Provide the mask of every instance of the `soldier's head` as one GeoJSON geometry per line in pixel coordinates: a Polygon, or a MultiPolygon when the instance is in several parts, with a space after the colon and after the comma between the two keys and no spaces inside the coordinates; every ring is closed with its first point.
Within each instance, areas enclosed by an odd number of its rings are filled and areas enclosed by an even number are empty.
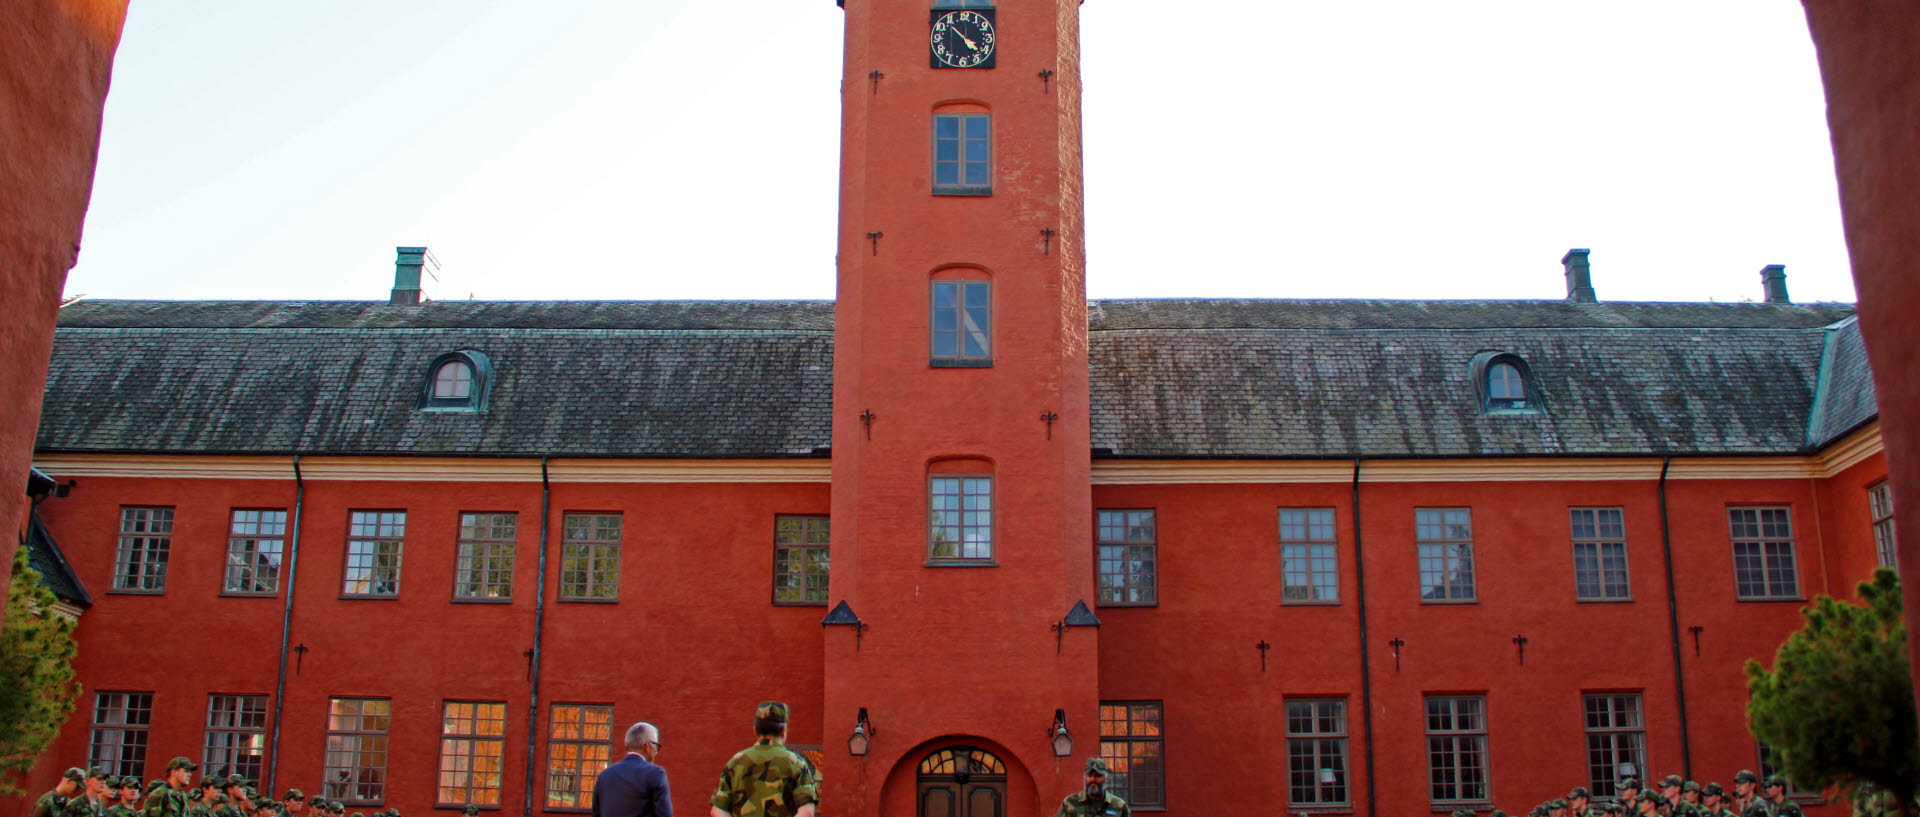
{"type": "Polygon", "coordinates": [[[1745,797],[1752,794],[1758,781],[1757,777],[1752,771],[1744,769],[1735,774],[1734,781],[1736,796],[1745,797]]]}
{"type": "Polygon", "coordinates": [[[1663,795],[1670,799],[1677,797],[1684,782],[1680,776],[1671,774],[1666,776],[1661,780],[1659,785],[1663,795]]]}
{"type": "Polygon", "coordinates": [[[87,771],[86,789],[88,796],[97,799],[106,792],[112,779],[105,769],[94,766],[87,771]]]}
{"type": "Polygon", "coordinates": [[[127,775],[120,778],[117,784],[118,790],[118,795],[124,803],[130,804],[139,798],[140,790],[140,781],[137,776],[127,775]]]}
{"type": "Polygon", "coordinates": [[[776,701],[761,702],[756,709],[754,721],[755,734],[759,737],[784,738],[790,710],[786,704],[776,701]]]}
{"type": "Polygon", "coordinates": [[[197,764],[185,757],[174,757],[166,765],[165,778],[167,785],[183,791],[191,785],[193,772],[197,770],[197,764]]]}
{"type": "Polygon", "coordinates": [[[1622,802],[1609,802],[1605,808],[1605,814],[1609,817],[1625,817],[1627,814],[1627,808],[1622,802]]]}
{"type": "Polygon", "coordinates": [[[1571,808],[1583,812],[1591,799],[1591,792],[1585,786],[1574,786],[1565,797],[1571,808]]]}
{"type": "Polygon", "coordinates": [[[1725,793],[1724,788],[1717,782],[1710,782],[1701,788],[1701,794],[1706,805],[1713,806],[1717,806],[1724,797],[1725,793]]]}
{"type": "Polygon", "coordinates": [[[302,791],[296,788],[287,790],[283,796],[282,801],[289,813],[298,814],[304,813],[306,797],[302,791]]]}
{"type": "Polygon", "coordinates": [[[1689,780],[1684,782],[1681,791],[1681,796],[1683,801],[1693,804],[1698,804],[1701,796],[1701,785],[1695,781],[1689,780]]]}
{"type": "Polygon", "coordinates": [[[55,792],[64,797],[72,797],[84,788],[87,777],[87,770],[77,767],[73,767],[66,770],[56,785],[55,792]]]}
{"type": "Polygon", "coordinates": [[[463,808],[462,812],[465,817],[476,817],[479,812],[479,808],[477,805],[469,804],[463,808]]]}
{"type": "Polygon", "coordinates": [[[1786,779],[1778,775],[1772,775],[1767,778],[1764,785],[1765,796],[1769,799],[1779,800],[1785,796],[1787,785],[1786,779]]]}
{"type": "Polygon", "coordinates": [[[1451,812],[1450,817],[1477,817],[1474,811],[1466,809],[1456,810],[1451,812]]]}
{"type": "Polygon", "coordinates": [[[1620,800],[1626,802],[1634,799],[1639,795],[1641,788],[1640,781],[1632,776],[1620,779],[1616,785],[1616,790],[1620,800]]]}
{"type": "Polygon", "coordinates": [[[1098,757],[1093,757],[1086,760],[1083,767],[1084,791],[1089,798],[1104,797],[1104,784],[1108,775],[1108,768],[1103,759],[1098,757]]]}
{"type": "Polygon", "coordinates": [[[1665,801],[1651,790],[1639,793],[1634,801],[1637,805],[1637,814],[1657,814],[1658,807],[1665,801]]]}
{"type": "Polygon", "coordinates": [[[344,804],[340,801],[334,800],[330,802],[329,807],[330,813],[336,815],[344,814],[345,810],[344,804]]]}
{"type": "MultiPolygon", "coordinates": [[[[632,724],[625,732],[624,741],[627,752],[639,755],[649,762],[653,762],[658,755],[661,747],[659,729],[653,725],[645,721],[632,724]]],[[[756,718],[756,732],[759,727],[756,718]]]]}

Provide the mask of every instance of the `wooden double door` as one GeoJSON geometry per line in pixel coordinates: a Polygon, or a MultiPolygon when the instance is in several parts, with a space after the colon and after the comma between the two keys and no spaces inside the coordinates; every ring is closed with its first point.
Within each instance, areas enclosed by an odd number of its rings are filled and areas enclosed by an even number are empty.
{"type": "Polygon", "coordinates": [[[969,747],[948,747],[929,754],[920,764],[917,781],[917,817],[1006,817],[1007,777],[1003,761],[983,750],[969,747]]]}

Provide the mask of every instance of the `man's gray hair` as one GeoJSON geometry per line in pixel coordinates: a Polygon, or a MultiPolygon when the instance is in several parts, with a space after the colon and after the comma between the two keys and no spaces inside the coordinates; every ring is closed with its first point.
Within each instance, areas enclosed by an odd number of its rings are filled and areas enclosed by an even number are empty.
{"type": "Polygon", "coordinates": [[[643,744],[650,742],[657,742],[658,736],[658,729],[648,722],[636,722],[627,729],[624,738],[624,745],[629,751],[633,751],[643,744]]]}

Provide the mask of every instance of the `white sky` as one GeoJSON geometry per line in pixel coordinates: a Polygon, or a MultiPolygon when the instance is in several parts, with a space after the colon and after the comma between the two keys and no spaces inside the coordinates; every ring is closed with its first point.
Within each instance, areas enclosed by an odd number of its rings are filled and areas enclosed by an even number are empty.
{"type": "MultiPolygon", "coordinates": [[[[1589,247],[1601,300],[1759,300],[1761,266],[1785,263],[1795,301],[1853,300],[1815,57],[1798,0],[1267,0],[1088,0],[1082,8],[1091,297],[1563,298],[1560,258],[1568,247],[1589,247]]],[[[843,12],[830,0],[143,0],[133,3],[116,63],[84,247],[66,291],[98,298],[385,299],[395,245],[427,244],[444,266],[436,299],[832,298],[843,12]]]]}

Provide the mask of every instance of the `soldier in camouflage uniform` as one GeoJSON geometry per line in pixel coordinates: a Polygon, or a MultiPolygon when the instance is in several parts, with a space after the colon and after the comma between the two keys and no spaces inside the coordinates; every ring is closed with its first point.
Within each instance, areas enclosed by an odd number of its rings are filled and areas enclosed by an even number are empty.
{"type": "Polygon", "coordinates": [[[1803,812],[1797,804],[1787,798],[1787,781],[1779,775],[1769,776],[1765,783],[1765,799],[1763,803],[1767,817],[1804,817],[1803,812]]]}
{"type": "Polygon", "coordinates": [[[785,748],[789,710],[785,703],[769,700],[757,706],[754,722],[756,741],[754,745],[735,754],[723,770],[717,787],[710,799],[712,817],[813,817],[818,799],[817,773],[805,758],[785,748]]]}
{"type": "Polygon", "coordinates": [[[109,781],[112,798],[102,813],[107,817],[132,817],[138,814],[140,807],[140,781],[138,777],[129,775],[121,778],[117,781],[109,781]]]}
{"type": "Polygon", "coordinates": [[[1067,796],[1056,812],[1057,817],[1130,817],[1130,809],[1123,799],[1105,790],[1104,784],[1108,776],[1108,769],[1103,759],[1094,756],[1084,763],[1084,789],[1067,796]]]}
{"type": "Polygon", "coordinates": [[[1727,805],[1724,788],[1718,782],[1710,782],[1700,789],[1702,799],[1700,810],[1701,817],[1738,817],[1727,805]]]}
{"type": "Polygon", "coordinates": [[[1744,816],[1754,806],[1758,803],[1757,788],[1758,778],[1752,771],[1744,769],[1735,774],[1734,781],[1734,794],[1729,804],[1729,808],[1734,814],[1744,816]]]}
{"type": "Polygon", "coordinates": [[[175,757],[166,764],[164,784],[152,790],[145,799],[142,817],[186,817],[188,805],[186,791],[191,784],[192,774],[197,768],[197,764],[184,757],[175,757]]]}
{"type": "Polygon", "coordinates": [[[1704,809],[1701,803],[1701,795],[1702,787],[1695,781],[1689,780],[1684,782],[1681,791],[1681,801],[1691,814],[1704,814],[1704,809]]]}
{"type": "Polygon", "coordinates": [[[308,810],[304,793],[298,789],[288,789],[283,796],[282,803],[284,812],[291,817],[308,817],[308,810]]]}
{"type": "Polygon", "coordinates": [[[105,796],[111,779],[106,770],[96,767],[88,770],[83,793],[69,799],[66,808],[60,813],[66,817],[102,817],[105,809],[105,796]]]}
{"type": "Polygon", "coordinates": [[[1624,806],[1630,814],[1639,812],[1637,801],[1641,788],[1640,781],[1633,777],[1626,777],[1619,780],[1616,784],[1616,800],[1624,806]]]}
{"type": "Polygon", "coordinates": [[[81,794],[86,781],[87,770],[76,767],[65,770],[55,788],[44,794],[38,799],[30,812],[29,817],[58,817],[66,808],[70,799],[81,794]]]}
{"type": "Polygon", "coordinates": [[[1585,786],[1574,786],[1565,797],[1568,804],[1568,817],[1593,817],[1597,813],[1592,804],[1591,792],[1585,786]]]}
{"type": "Polygon", "coordinates": [[[210,775],[203,779],[196,790],[199,795],[198,801],[190,802],[189,809],[189,817],[213,817],[214,809],[219,802],[220,794],[219,790],[224,781],[221,777],[210,775]]]}

